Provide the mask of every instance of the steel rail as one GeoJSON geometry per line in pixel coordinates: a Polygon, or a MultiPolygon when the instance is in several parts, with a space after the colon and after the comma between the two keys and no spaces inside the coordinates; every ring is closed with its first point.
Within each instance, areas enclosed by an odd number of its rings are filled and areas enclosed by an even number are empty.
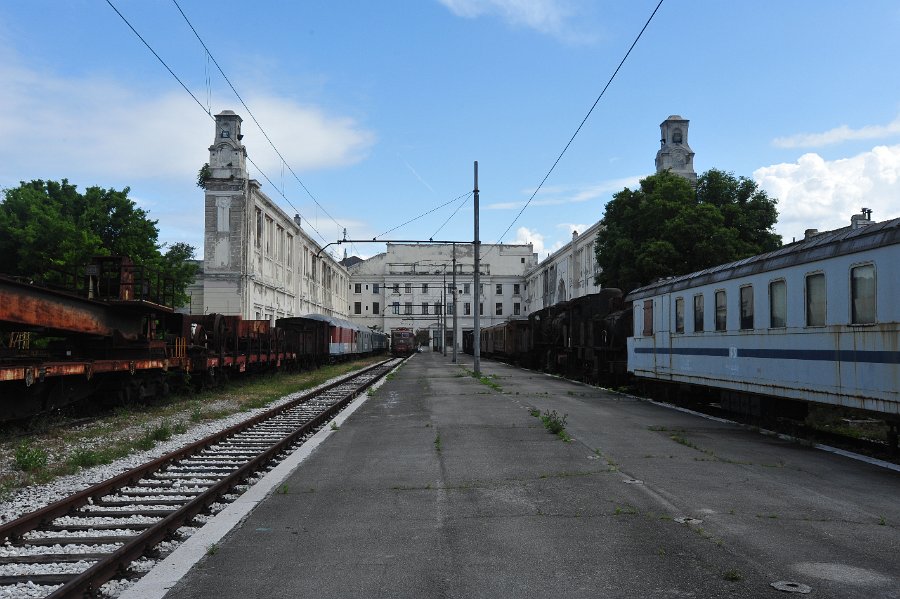
{"type": "MultiPolygon", "coordinates": [[[[338,401],[276,442],[192,499],[138,535],[130,537],[122,536],[123,545],[81,573],[68,575],[69,580],[47,597],[55,599],[66,597],[82,597],[97,590],[104,583],[122,573],[125,568],[233,489],[311,430],[321,426],[337,412],[380,378],[375,376],[356,386],[338,401]]],[[[25,533],[48,526],[56,518],[67,515],[97,499],[144,479],[172,463],[183,459],[303,404],[355,379],[382,368],[393,360],[385,360],[228,428],[72,495],[1,526],[0,539],[20,542],[25,533]]]]}

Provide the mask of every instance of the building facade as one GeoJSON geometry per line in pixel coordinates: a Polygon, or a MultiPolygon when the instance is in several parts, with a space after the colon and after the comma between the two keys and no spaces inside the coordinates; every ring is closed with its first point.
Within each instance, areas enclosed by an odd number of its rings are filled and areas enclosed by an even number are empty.
{"type": "Polygon", "coordinates": [[[597,222],[582,232],[573,232],[571,241],[539,263],[525,272],[525,281],[527,286],[526,307],[530,313],[558,303],[598,292],[602,287],[594,281],[599,271],[595,253],[595,244],[598,233],[601,229],[601,224],[597,222]]]}
{"type": "Polygon", "coordinates": [[[387,332],[397,328],[424,329],[429,331],[430,343],[435,350],[455,343],[461,348],[463,332],[474,330],[474,310],[479,310],[481,327],[486,327],[509,319],[526,317],[527,284],[523,274],[537,262],[531,245],[497,245],[481,244],[480,289],[474,289],[474,252],[472,244],[409,244],[387,243],[386,252],[351,266],[347,308],[351,320],[363,326],[374,327],[387,332]],[[456,304],[457,326],[453,331],[454,294],[453,280],[454,264],[456,272],[456,304]]]}
{"type": "Polygon", "coordinates": [[[348,273],[331,255],[320,251],[320,247],[303,228],[299,216],[290,217],[261,191],[259,182],[249,178],[246,166],[247,151],[241,141],[241,117],[229,110],[216,115],[214,143],[209,147],[210,156],[205,178],[205,231],[202,273],[190,289],[192,313],[218,313],[273,321],[278,318],[314,313],[346,317],[348,273]]]}

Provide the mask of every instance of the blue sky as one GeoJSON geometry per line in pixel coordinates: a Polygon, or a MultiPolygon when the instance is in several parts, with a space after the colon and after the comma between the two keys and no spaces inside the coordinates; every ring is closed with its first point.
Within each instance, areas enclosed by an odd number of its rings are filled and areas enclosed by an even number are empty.
{"type": "MultiPolygon", "coordinates": [[[[513,220],[543,179],[656,6],[658,0],[452,0],[256,2],[178,0],[216,60],[320,208],[282,164],[206,54],[171,0],[110,0],[207,108],[216,113],[228,108],[243,116],[247,151],[276,188],[254,169],[266,192],[289,213],[299,212],[320,242],[338,239],[342,226],[355,238],[472,240],[472,203],[459,201],[381,237],[382,233],[473,189],[472,162],[479,161],[482,242],[533,242],[542,257],[600,218],[613,193],[653,172],[661,120],[674,113],[691,120],[689,139],[698,173],[713,167],[753,178],[780,201],[778,231],[789,241],[807,229],[841,227],[865,205],[877,221],[900,216],[900,82],[895,61],[900,54],[900,4],[894,1],[764,0],[666,0],[554,172],[518,220],[513,220]]],[[[194,185],[213,138],[212,122],[104,0],[10,0],[0,5],[0,188],[15,187],[20,180],[67,178],[78,186],[131,187],[131,197],[159,221],[162,242],[187,241],[203,252],[203,192],[194,185]]],[[[370,256],[381,248],[360,243],[350,252],[370,256]]]]}

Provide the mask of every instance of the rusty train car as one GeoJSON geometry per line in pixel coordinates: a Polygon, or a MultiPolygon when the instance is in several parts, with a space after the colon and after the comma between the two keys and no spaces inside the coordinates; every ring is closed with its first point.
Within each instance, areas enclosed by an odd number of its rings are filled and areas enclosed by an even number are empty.
{"type": "MultiPolygon", "coordinates": [[[[626,358],[626,339],[630,332],[631,310],[625,310],[621,290],[609,288],[597,293],[562,302],[532,313],[527,318],[510,320],[481,330],[480,345],[482,355],[514,363],[527,368],[543,370],[571,378],[599,384],[616,385],[624,382],[627,375],[626,358]]],[[[464,344],[464,351],[472,353],[471,341],[464,344]]]]}
{"type": "MultiPolygon", "coordinates": [[[[330,350],[331,332],[327,321],[305,317],[282,318],[274,324],[266,320],[244,320],[238,316],[215,314],[196,316],[174,312],[174,284],[120,256],[94,259],[80,278],[71,277],[66,286],[52,287],[0,276],[0,421],[15,420],[47,412],[86,399],[121,402],[167,396],[174,388],[188,384],[214,385],[233,376],[260,371],[313,368],[334,359],[330,350]]],[[[362,353],[374,353],[381,344],[371,344],[362,353]]]]}

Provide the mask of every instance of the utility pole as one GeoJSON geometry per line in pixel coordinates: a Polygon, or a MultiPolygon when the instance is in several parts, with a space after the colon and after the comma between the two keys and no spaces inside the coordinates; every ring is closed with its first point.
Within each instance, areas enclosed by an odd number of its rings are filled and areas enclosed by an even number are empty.
{"type": "Polygon", "coordinates": [[[479,202],[478,179],[478,162],[474,161],[474,209],[474,290],[476,299],[474,309],[474,336],[473,341],[474,373],[476,377],[481,377],[480,366],[480,307],[481,303],[480,288],[480,252],[479,229],[479,202]]]}
{"type": "Polygon", "coordinates": [[[452,244],[452,288],[453,298],[452,302],[453,318],[453,343],[452,362],[457,364],[457,341],[458,337],[457,332],[457,299],[456,276],[456,244],[452,244]]]}
{"type": "Polygon", "coordinates": [[[442,345],[442,350],[443,356],[447,356],[446,345],[446,263],[444,267],[442,291],[441,298],[442,296],[440,319],[441,317],[442,345]]]}

